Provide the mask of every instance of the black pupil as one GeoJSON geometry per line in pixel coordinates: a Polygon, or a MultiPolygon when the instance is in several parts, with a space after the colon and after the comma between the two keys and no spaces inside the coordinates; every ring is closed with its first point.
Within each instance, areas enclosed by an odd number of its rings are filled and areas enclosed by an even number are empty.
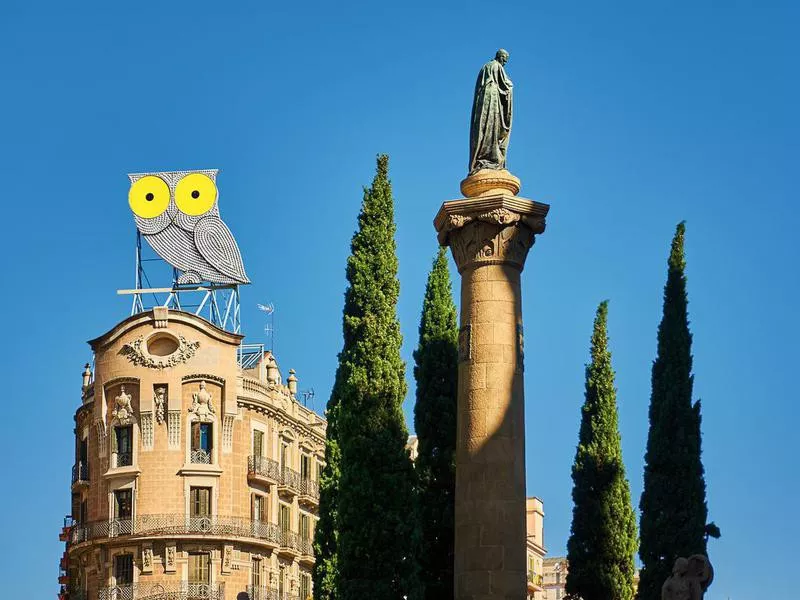
{"type": "Polygon", "coordinates": [[[191,194],[192,198],[197,199],[200,195],[199,191],[195,190],[193,190],[191,194]]]}
{"type": "Polygon", "coordinates": [[[155,198],[154,197],[153,193],[147,193],[145,197],[147,201],[151,201],[155,198]]]}

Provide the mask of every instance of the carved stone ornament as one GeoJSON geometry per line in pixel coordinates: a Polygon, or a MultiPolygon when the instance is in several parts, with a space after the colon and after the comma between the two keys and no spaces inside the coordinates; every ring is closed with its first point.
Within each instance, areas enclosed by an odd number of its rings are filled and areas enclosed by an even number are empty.
{"type": "MultiPolygon", "coordinates": [[[[534,232],[528,226],[521,224],[509,225],[480,220],[475,220],[450,234],[449,241],[459,272],[463,272],[465,269],[487,264],[510,264],[522,270],[527,254],[534,242],[534,232]]],[[[508,215],[501,215],[498,219],[508,219],[508,215]]]]}
{"type": "Polygon", "coordinates": [[[183,336],[178,335],[178,347],[176,351],[166,356],[155,356],[151,355],[146,351],[145,346],[146,346],[144,336],[138,338],[130,343],[124,344],[119,353],[126,356],[130,362],[137,366],[141,366],[154,369],[162,369],[172,367],[179,364],[185,363],[195,355],[196,351],[200,344],[199,341],[189,341],[183,336]]]}
{"type": "Polygon", "coordinates": [[[233,551],[233,545],[225,545],[223,549],[222,572],[230,572],[232,567],[233,551]]]}
{"type": "Polygon", "coordinates": [[[155,417],[157,424],[162,425],[165,419],[165,408],[167,400],[167,388],[162,386],[155,389],[154,394],[155,417]]]}
{"type": "Polygon", "coordinates": [[[686,558],[680,557],[676,559],[672,570],[672,574],[663,585],[661,596],[662,600],[702,600],[705,592],[713,580],[713,568],[706,556],[698,554],[686,558]]]}
{"type": "Polygon", "coordinates": [[[132,398],[130,394],[126,393],[124,384],[120,388],[120,393],[115,399],[115,407],[112,411],[112,416],[122,425],[126,425],[132,423],[133,419],[133,409],[131,403],[132,398]]]}
{"type": "Polygon", "coordinates": [[[167,546],[165,550],[165,572],[175,572],[176,568],[175,556],[176,554],[176,546],[167,546]]]}
{"type": "Polygon", "coordinates": [[[193,401],[192,406],[187,410],[194,414],[197,420],[203,422],[213,421],[216,413],[213,403],[212,395],[206,389],[206,384],[204,380],[200,380],[200,390],[192,395],[193,401]]]}
{"type": "Polygon", "coordinates": [[[142,572],[147,573],[152,572],[153,562],[153,552],[151,547],[144,547],[142,550],[142,572]]]}

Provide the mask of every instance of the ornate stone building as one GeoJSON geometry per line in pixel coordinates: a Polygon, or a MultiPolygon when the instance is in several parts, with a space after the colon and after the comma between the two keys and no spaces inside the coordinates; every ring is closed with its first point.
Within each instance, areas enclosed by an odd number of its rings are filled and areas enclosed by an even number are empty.
{"type": "Polygon", "coordinates": [[[72,510],[60,537],[67,545],[61,565],[62,599],[77,600],[227,600],[306,599],[311,596],[312,540],[318,509],[318,476],[324,456],[325,421],[296,401],[297,379],[292,370],[284,383],[274,356],[259,347],[241,347],[242,337],[224,330],[193,314],[159,307],[127,318],[90,343],[95,357],[94,374],[86,365],[81,403],[75,414],[75,459],[72,477],[72,510]]]}

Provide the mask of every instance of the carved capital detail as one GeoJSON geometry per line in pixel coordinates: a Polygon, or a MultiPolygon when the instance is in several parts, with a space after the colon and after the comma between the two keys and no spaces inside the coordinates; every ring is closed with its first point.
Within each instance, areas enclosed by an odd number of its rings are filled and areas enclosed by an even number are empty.
{"type": "Polygon", "coordinates": [[[523,224],[504,225],[492,223],[481,220],[477,220],[449,234],[449,244],[459,271],[462,272],[467,269],[489,264],[508,264],[522,270],[529,250],[534,243],[535,234],[530,228],[523,224]]]}

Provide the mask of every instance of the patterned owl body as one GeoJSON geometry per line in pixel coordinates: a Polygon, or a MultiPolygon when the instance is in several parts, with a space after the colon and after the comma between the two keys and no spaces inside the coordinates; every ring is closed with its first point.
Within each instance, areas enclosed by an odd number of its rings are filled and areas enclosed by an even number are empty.
{"type": "Polygon", "coordinates": [[[208,282],[220,284],[246,284],[250,282],[245,271],[240,251],[232,234],[220,217],[217,201],[216,170],[130,174],[129,202],[138,231],[159,256],[181,272],[177,283],[183,284],[208,282]]]}

